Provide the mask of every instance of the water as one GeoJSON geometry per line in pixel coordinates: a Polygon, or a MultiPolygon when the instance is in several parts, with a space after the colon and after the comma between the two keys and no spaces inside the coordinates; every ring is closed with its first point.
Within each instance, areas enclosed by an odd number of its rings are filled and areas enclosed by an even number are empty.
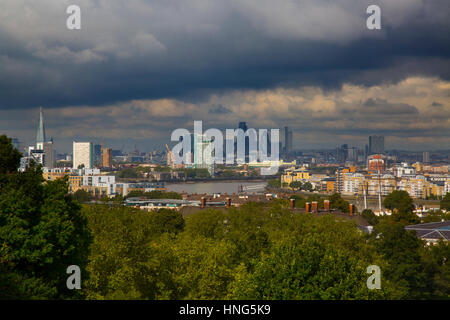
{"type": "Polygon", "coordinates": [[[170,191],[178,192],[180,193],[184,191],[190,194],[196,193],[199,194],[203,194],[226,193],[230,194],[234,193],[238,194],[238,189],[241,184],[244,188],[244,192],[249,194],[256,193],[264,193],[267,182],[262,181],[260,182],[202,182],[188,183],[166,184],[166,188],[170,191]]]}

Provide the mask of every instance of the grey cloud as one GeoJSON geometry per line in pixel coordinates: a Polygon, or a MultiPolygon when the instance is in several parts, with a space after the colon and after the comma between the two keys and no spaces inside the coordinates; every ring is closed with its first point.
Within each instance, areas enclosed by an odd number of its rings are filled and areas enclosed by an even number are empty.
{"type": "Polygon", "coordinates": [[[361,112],[365,112],[374,113],[382,115],[396,115],[413,114],[417,114],[419,113],[418,109],[414,106],[406,104],[398,103],[389,103],[387,100],[375,98],[377,99],[373,99],[371,98],[362,104],[367,108],[362,109],[361,112]]]}
{"type": "Polygon", "coordinates": [[[82,31],[70,31],[65,28],[65,8],[68,2],[20,0],[3,0],[0,5],[0,54],[8,59],[0,59],[0,92],[9,92],[0,96],[0,108],[31,108],[40,105],[50,108],[84,104],[103,105],[136,99],[154,99],[170,97],[192,101],[204,99],[212,92],[236,89],[263,89],[309,85],[336,88],[345,83],[371,84],[401,80],[410,75],[429,75],[450,79],[450,64],[448,2],[441,0],[376,0],[330,2],[326,0],[287,0],[283,2],[264,0],[197,1],[157,0],[148,1],[100,0],[73,0],[69,4],[78,4],[82,9],[82,31]],[[366,9],[369,4],[379,4],[382,10],[382,30],[378,32],[368,31],[365,25],[366,9]]]}
{"type": "Polygon", "coordinates": [[[228,114],[232,112],[232,111],[222,105],[215,105],[217,106],[213,106],[209,111],[210,114],[228,114]]]}

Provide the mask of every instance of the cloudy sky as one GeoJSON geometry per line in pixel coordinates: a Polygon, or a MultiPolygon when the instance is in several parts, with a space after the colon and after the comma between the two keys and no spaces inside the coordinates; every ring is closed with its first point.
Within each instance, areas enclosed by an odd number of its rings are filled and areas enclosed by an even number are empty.
{"type": "Polygon", "coordinates": [[[450,9],[446,0],[129,0],[0,0],[0,131],[31,145],[35,137],[39,106],[44,108],[48,136],[53,136],[59,152],[70,152],[72,140],[104,141],[115,148],[130,150],[136,145],[142,150],[153,148],[169,141],[172,130],[179,128],[193,129],[193,120],[203,120],[205,128],[234,128],[240,120],[255,128],[293,127],[295,148],[331,148],[343,143],[358,146],[366,144],[368,135],[386,135],[386,148],[418,150],[450,149],[450,9]],[[367,30],[367,7],[373,3],[381,7],[381,30],[367,30]],[[66,29],[67,6],[80,5],[82,30],[66,29]]]}

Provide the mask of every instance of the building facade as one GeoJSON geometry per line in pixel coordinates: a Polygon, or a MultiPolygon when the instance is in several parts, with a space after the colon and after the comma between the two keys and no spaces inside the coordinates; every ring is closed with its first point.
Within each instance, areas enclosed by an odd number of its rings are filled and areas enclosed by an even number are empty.
{"type": "Polygon", "coordinates": [[[83,167],[89,169],[93,168],[94,164],[93,158],[94,154],[93,149],[93,144],[90,142],[75,142],[74,140],[73,145],[73,167],[74,169],[78,169],[80,167],[85,166],[83,167]]]}

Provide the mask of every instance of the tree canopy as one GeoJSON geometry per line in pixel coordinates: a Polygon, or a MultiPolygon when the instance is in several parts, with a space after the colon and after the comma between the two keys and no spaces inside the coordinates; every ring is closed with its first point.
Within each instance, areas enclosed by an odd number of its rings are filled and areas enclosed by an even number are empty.
{"type": "Polygon", "coordinates": [[[2,178],[2,186],[0,190],[0,299],[40,299],[79,298],[81,293],[77,290],[72,291],[66,288],[67,275],[66,270],[71,265],[79,265],[82,275],[86,276],[85,269],[87,262],[91,237],[86,220],[82,213],[79,205],[68,194],[68,185],[67,178],[44,182],[41,167],[31,163],[30,167],[24,172],[17,172],[17,152],[11,152],[11,146],[4,146],[5,138],[0,138],[3,142],[0,152],[0,156],[7,165],[5,171],[9,173],[2,178]]]}

